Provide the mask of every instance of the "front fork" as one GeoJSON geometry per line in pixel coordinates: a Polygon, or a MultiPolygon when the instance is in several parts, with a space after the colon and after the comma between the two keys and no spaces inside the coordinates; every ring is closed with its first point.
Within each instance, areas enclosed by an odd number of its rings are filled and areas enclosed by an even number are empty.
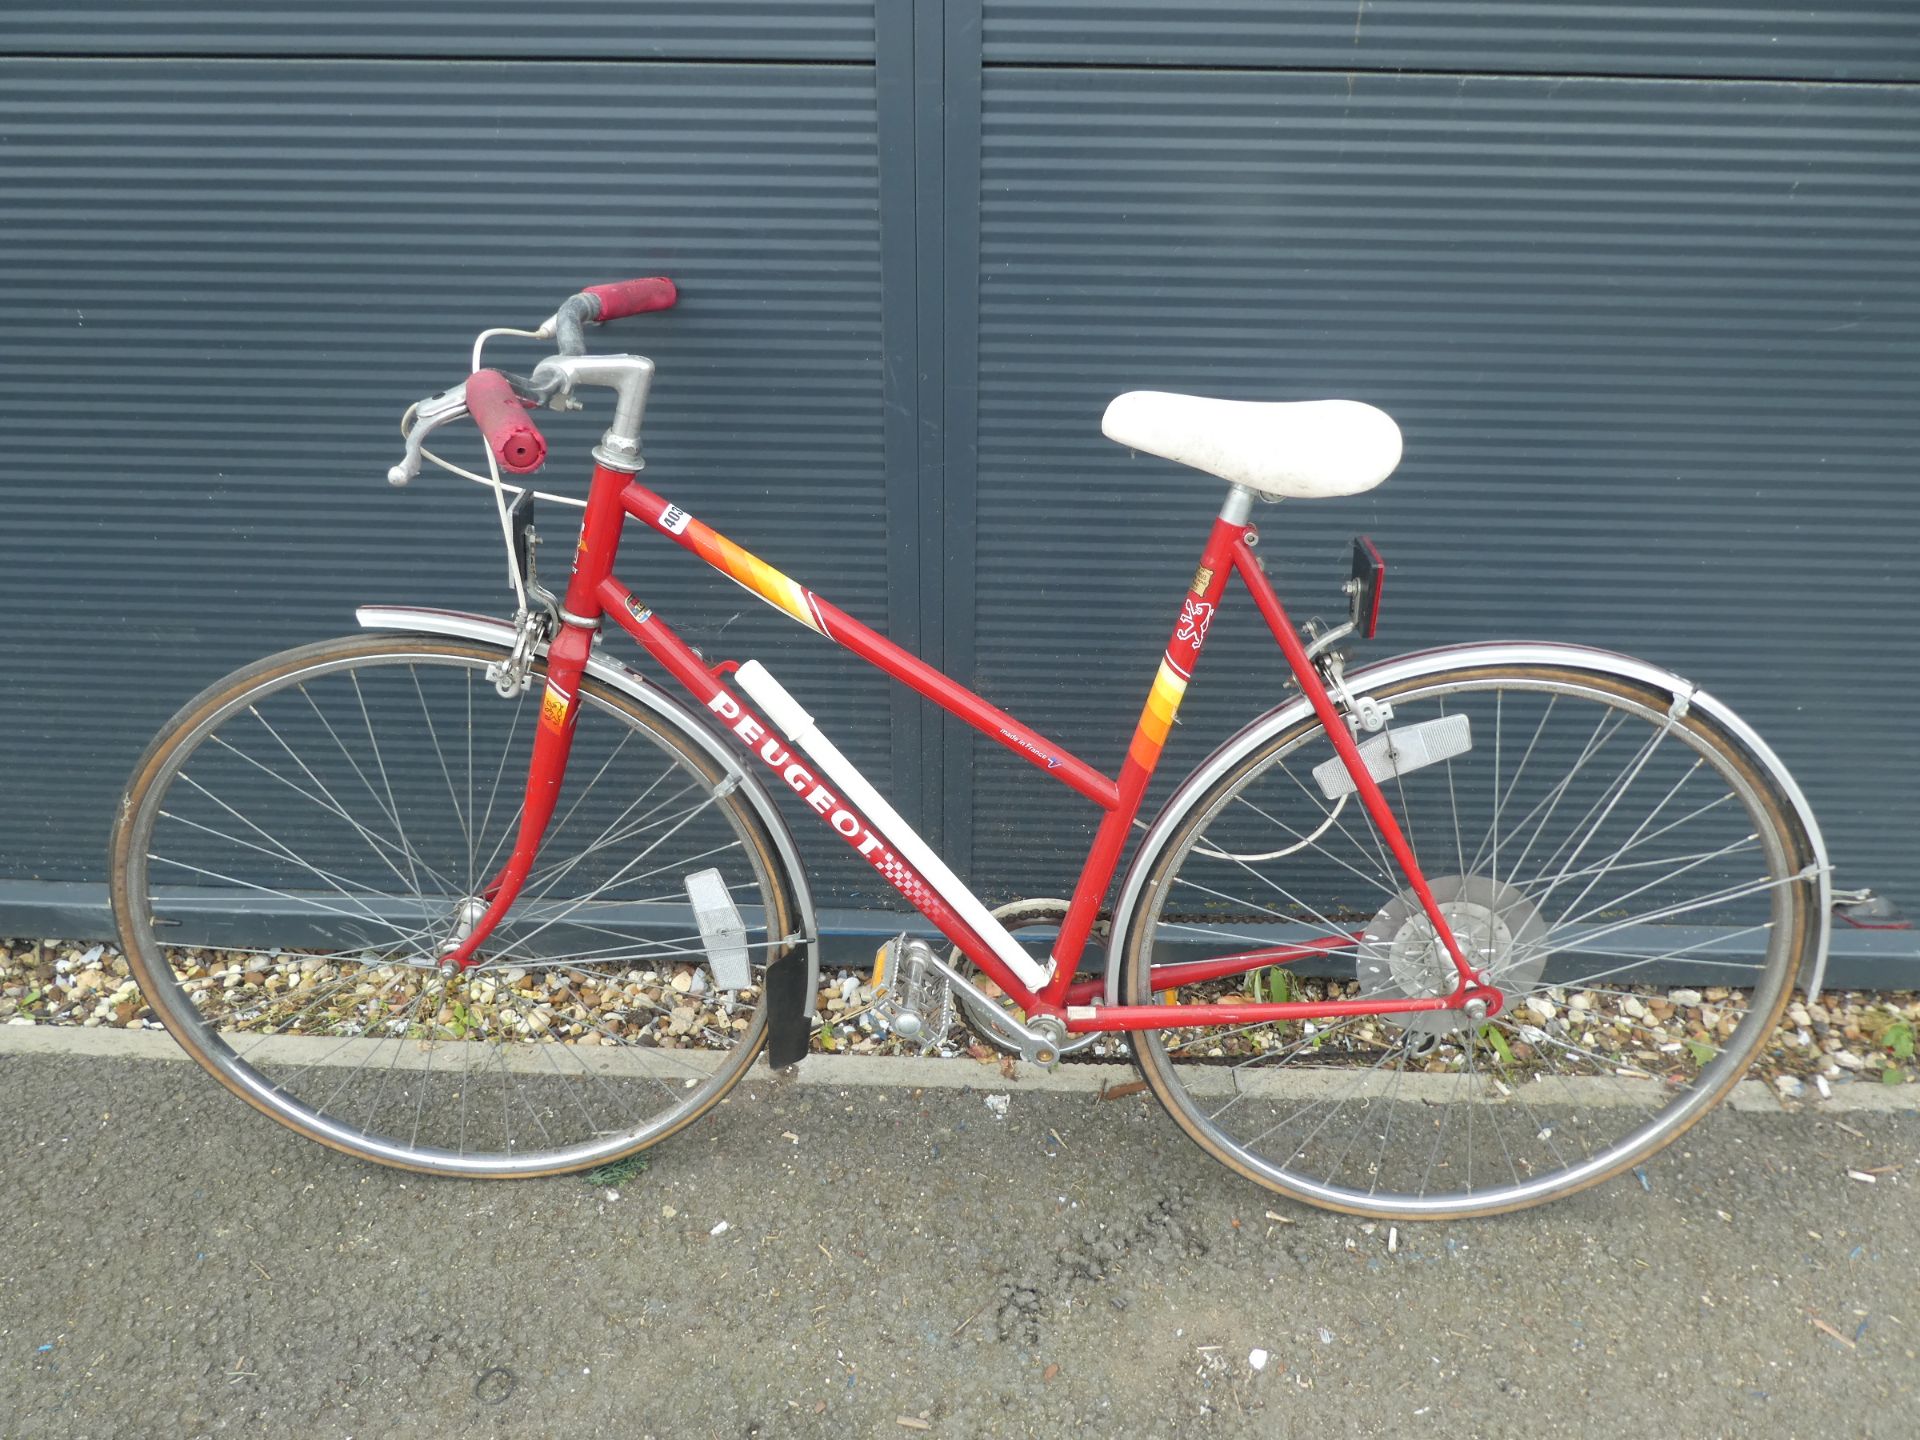
{"type": "Polygon", "coordinates": [[[579,709],[579,686],[592,645],[592,630],[566,623],[548,649],[547,671],[519,828],[513,852],[498,874],[474,897],[464,902],[460,921],[441,955],[440,968],[444,974],[463,972],[477,963],[477,949],[497,927],[524,887],[557,804],[562,786],[579,709]]]}
{"type": "Polygon", "coordinates": [[[614,566],[624,515],[618,499],[632,473],[601,462],[595,469],[574,568],[560,613],[560,630],[548,647],[545,679],[521,818],[513,852],[498,874],[474,897],[486,907],[468,926],[465,914],[479,907],[469,899],[459,925],[447,942],[439,961],[442,974],[462,973],[477,963],[476,955],[518,897],[530,873],[560,795],[580,707],[580,686],[604,612],[598,589],[614,566]]]}

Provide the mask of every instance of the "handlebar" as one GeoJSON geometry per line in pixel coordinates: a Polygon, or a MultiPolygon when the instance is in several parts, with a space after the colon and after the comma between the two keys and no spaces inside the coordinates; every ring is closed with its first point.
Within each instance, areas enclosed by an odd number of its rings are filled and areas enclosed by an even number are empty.
{"type": "Polygon", "coordinates": [[[643,313],[671,308],[677,303],[677,286],[667,277],[650,277],[585,287],[579,293],[597,298],[600,303],[598,314],[587,318],[603,323],[643,313]]]}
{"type": "Polygon", "coordinates": [[[504,469],[517,474],[530,473],[539,470],[546,457],[546,445],[543,437],[507,378],[497,370],[481,370],[471,375],[464,386],[467,411],[482,432],[488,445],[504,469]]]}
{"type": "MultiPolygon", "coordinates": [[[[476,370],[463,385],[423,400],[410,410],[411,423],[402,422],[407,442],[404,458],[387,472],[390,484],[405,485],[418,473],[428,433],[464,415],[471,415],[502,468],[517,475],[538,471],[547,457],[546,441],[527,410],[541,404],[568,409],[580,408],[568,397],[586,350],[583,326],[671,308],[678,302],[678,291],[672,279],[655,276],[589,286],[574,294],[533,334],[555,337],[559,354],[542,363],[531,380],[511,378],[496,370],[476,370]]],[[[646,389],[652,374],[652,363],[636,356],[607,357],[611,373],[586,382],[610,385],[622,393],[621,406],[603,444],[612,444],[617,431],[629,450],[634,450],[646,389]]]]}
{"type": "MultiPolygon", "coordinates": [[[[532,473],[545,462],[545,441],[509,382],[497,371],[479,371],[468,380],[466,390],[468,409],[504,468],[515,473],[532,473]]],[[[634,315],[671,308],[677,303],[677,287],[667,277],[647,277],[585,287],[565,302],[550,322],[563,357],[585,354],[583,322],[604,323],[634,315]]]]}
{"type": "Polygon", "coordinates": [[[637,314],[670,308],[677,303],[677,287],[666,277],[649,277],[587,287],[567,300],[541,329],[557,337],[560,354],[569,356],[585,354],[584,323],[603,323],[637,314]]]}

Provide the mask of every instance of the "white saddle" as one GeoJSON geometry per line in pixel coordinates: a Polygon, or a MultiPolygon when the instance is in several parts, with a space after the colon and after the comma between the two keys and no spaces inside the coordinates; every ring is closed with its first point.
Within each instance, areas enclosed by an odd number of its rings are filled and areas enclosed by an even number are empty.
{"type": "Polygon", "coordinates": [[[1196,468],[1274,498],[1322,498],[1355,494],[1374,488],[1394,470],[1403,450],[1397,423],[1381,410],[1358,401],[1251,402],[1137,390],[1117,396],[1108,406],[1102,422],[1103,433],[1115,442],[1196,468]]]}

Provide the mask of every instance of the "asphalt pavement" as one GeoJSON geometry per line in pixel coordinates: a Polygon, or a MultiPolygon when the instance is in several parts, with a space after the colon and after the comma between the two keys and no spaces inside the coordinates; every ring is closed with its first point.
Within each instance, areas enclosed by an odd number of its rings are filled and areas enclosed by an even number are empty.
{"type": "Polygon", "coordinates": [[[1920,1390],[1920,1115],[1911,1109],[1716,1114],[1643,1172],[1553,1205],[1494,1221],[1392,1228],[1281,1203],[1205,1159],[1145,1097],[1042,1089],[967,1061],[938,1087],[862,1071],[867,1083],[753,1074],[726,1104],[613,1190],[575,1178],[510,1184],[438,1181],[381,1170],[316,1147],[253,1113],[184,1061],[0,1051],[0,1433],[9,1436],[745,1436],[1372,1435],[1845,1436],[1910,1434],[1920,1390]]]}

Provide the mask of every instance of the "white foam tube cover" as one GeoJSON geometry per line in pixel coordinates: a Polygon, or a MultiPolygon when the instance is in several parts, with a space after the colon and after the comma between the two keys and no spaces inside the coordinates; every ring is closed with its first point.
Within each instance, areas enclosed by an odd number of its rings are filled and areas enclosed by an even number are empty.
{"type": "Polygon", "coordinates": [[[812,718],[756,659],[739,666],[735,679],[783,736],[803,750],[904,859],[933,887],[947,904],[1031,990],[1040,990],[1052,977],[1055,969],[1051,959],[1043,966],[1025,950],[837,748],[815,725],[812,718]]]}

